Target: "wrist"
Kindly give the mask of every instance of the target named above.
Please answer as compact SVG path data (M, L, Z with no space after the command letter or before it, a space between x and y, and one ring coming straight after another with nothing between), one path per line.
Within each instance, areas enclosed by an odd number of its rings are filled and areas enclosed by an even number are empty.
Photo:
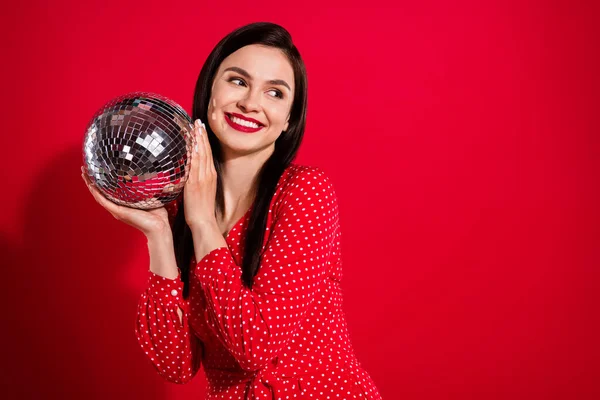
M219 230L218 225L216 220L201 220L203 221L199 221L193 222L188 224L192 233L198 232L198 233L215 230Z
M146 233L145 235L148 243L156 243L173 244L173 239L172 232L170 228L161 229Z
M199 262L209 253L214 249L222 247L227 247L227 243L220 231L218 224L216 221L208 221L201 223L195 224L190 228L191 230L194 248L194 252L197 262Z

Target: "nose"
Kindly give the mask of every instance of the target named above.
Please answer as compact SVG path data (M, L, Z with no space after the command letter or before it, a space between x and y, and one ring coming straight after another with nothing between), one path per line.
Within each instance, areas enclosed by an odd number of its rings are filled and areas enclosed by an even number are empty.
M242 111L247 113L251 112L255 112L259 111L261 106L260 103L260 95L259 91L253 90L248 90L244 96L238 101L238 106Z

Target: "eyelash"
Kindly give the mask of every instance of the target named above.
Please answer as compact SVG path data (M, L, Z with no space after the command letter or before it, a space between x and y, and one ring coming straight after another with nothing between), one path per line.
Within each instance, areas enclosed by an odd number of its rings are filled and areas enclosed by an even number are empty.
M281 99L283 98L283 94L280 90L274 89L269 90L277 93L277 97ZM241 78L235 77L231 77L233 78L228 79L228 82L231 82L235 80L238 80L244 83L245 85L245 81Z

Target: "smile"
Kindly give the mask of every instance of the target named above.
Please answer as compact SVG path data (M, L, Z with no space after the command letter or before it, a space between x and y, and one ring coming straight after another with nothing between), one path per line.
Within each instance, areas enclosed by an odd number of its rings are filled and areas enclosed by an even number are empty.
M225 113L225 119L228 124L233 128L239 131L247 133L252 133L258 131L262 129L263 125L257 122L246 119L242 119L235 114Z

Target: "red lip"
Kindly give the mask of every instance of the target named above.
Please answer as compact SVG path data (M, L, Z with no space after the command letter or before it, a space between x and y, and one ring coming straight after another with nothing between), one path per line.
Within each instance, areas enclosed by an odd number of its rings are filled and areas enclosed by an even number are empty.
M265 126L261 122L251 118L244 116L240 114L234 113L226 113L228 114L235 117L239 118L246 121L255 123L259 125L260 126Z
M233 113L225 113L225 119L228 124L233 128L239 131L248 133L252 133L261 130L264 125L258 121L250 118L245 117L239 114ZM255 123L260 126L257 128L253 128L240 125L237 124L231 120L230 116L234 116L243 120Z

